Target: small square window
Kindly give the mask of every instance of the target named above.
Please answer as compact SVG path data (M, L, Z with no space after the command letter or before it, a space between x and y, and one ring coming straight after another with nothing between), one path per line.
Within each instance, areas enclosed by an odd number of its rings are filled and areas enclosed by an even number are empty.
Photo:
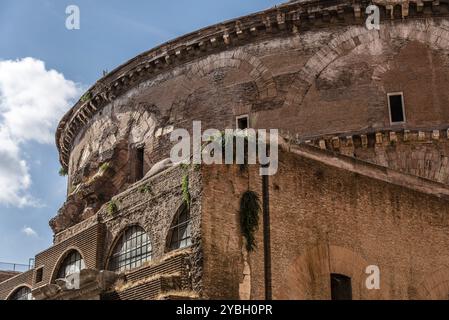
M404 101L403 97L403 93L389 93L388 96L388 102L390 114L390 120L392 124L400 123L404 123L405 121Z
M236 118L236 123L237 129L242 130L248 129L249 127L249 117L248 115L244 115Z
M36 269L35 278L35 283L37 284L43 281L43 267Z

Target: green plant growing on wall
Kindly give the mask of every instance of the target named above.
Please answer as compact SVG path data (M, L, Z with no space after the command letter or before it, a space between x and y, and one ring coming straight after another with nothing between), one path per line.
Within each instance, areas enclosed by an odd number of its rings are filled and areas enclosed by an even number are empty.
M182 170L187 171L190 169L190 164L188 163L181 163L180 166Z
M80 99L81 102L84 103L90 100L91 99L91 95L90 92L88 92L84 94Z
M107 211L109 215L114 215L118 210L119 209L118 206L117 202L115 200L111 200L108 204L107 207Z
M191 202L191 197L189 189L189 175L187 174L185 174L182 179L182 192L184 201L186 202L187 206L190 206Z
M105 163L104 163L99 167L101 168L99 168L101 172L105 172L110 168L110 164L107 162Z
M67 176L68 174L67 170L65 168L61 167L59 171L59 175L62 177Z
M241 231L246 240L246 247L248 251L252 251L256 248L255 237L255 232L258 228L260 211L261 211L260 201L258 196L255 192L251 191L246 191L242 196L240 202L240 217Z
M201 164L194 164L193 161L188 162L190 163L183 163L185 162L180 163L180 165L181 169L185 172L187 172L192 169L196 171L199 171L201 168Z
M139 187L139 192L142 193L151 193L152 190L150 185L148 184L146 184Z

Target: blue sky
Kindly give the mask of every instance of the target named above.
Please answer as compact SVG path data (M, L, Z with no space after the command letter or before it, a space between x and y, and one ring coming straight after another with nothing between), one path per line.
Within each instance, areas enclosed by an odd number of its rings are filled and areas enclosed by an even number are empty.
M65 199L66 179L58 176L60 166L53 137L56 123L62 113L67 110L77 97L100 77L103 70L111 70L142 52L173 38L209 25L271 7L284 1L278 0L172 0L132 0L128 1L116 0L0 0L0 262L28 263L28 259L51 245L53 236L47 221L55 215ZM65 10L68 5L78 5L81 15L81 30L66 30L65 25L66 15Z

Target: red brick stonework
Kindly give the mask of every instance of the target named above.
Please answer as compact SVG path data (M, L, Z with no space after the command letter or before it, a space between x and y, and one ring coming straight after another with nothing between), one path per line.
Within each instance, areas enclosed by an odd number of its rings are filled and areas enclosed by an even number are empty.
M290 2L250 15L205 28L178 38L143 53L104 76L61 119L55 136L61 164L68 174L67 199L50 223L54 236L53 246L36 255L34 270L11 277L0 277L0 299L6 299L23 286L30 288L35 299L264 299L268 280L274 299L331 299L331 274L350 278L353 299L447 299L449 295L449 228L448 224L449 164L449 0L433 1L377 1L381 15L381 30L367 30L365 23L367 2L356 0L321 1L305 0ZM189 166L170 163L170 133L177 129L192 131L192 121L201 121L203 129L235 129L237 117L248 116L250 127L258 129L279 129L282 143L279 171L263 183L257 166ZM240 226L239 200L248 189L258 194L265 211L270 213L271 272L266 269L270 264L264 260L264 229L260 218L255 251L247 253ZM142 264L131 263L126 271L112 268L117 246L130 227L136 229L151 246ZM83 258L85 269L79 272L80 287L70 291L57 276L62 263L74 249ZM188 220L190 236L184 247L171 247L175 227L181 216ZM391 122L388 96L399 92L403 96L404 122ZM366 269L370 264L380 267L380 290L368 290L365 285Z

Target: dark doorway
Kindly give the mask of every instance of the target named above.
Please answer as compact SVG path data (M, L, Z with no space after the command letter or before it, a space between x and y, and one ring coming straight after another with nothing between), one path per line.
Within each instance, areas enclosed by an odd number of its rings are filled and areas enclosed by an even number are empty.
M135 162L136 160L135 167L135 180L136 182L140 180L144 177L144 148L142 147L140 147L136 149L136 153Z
M351 278L348 277L340 274L331 274L331 299L334 300L352 300L352 289Z

